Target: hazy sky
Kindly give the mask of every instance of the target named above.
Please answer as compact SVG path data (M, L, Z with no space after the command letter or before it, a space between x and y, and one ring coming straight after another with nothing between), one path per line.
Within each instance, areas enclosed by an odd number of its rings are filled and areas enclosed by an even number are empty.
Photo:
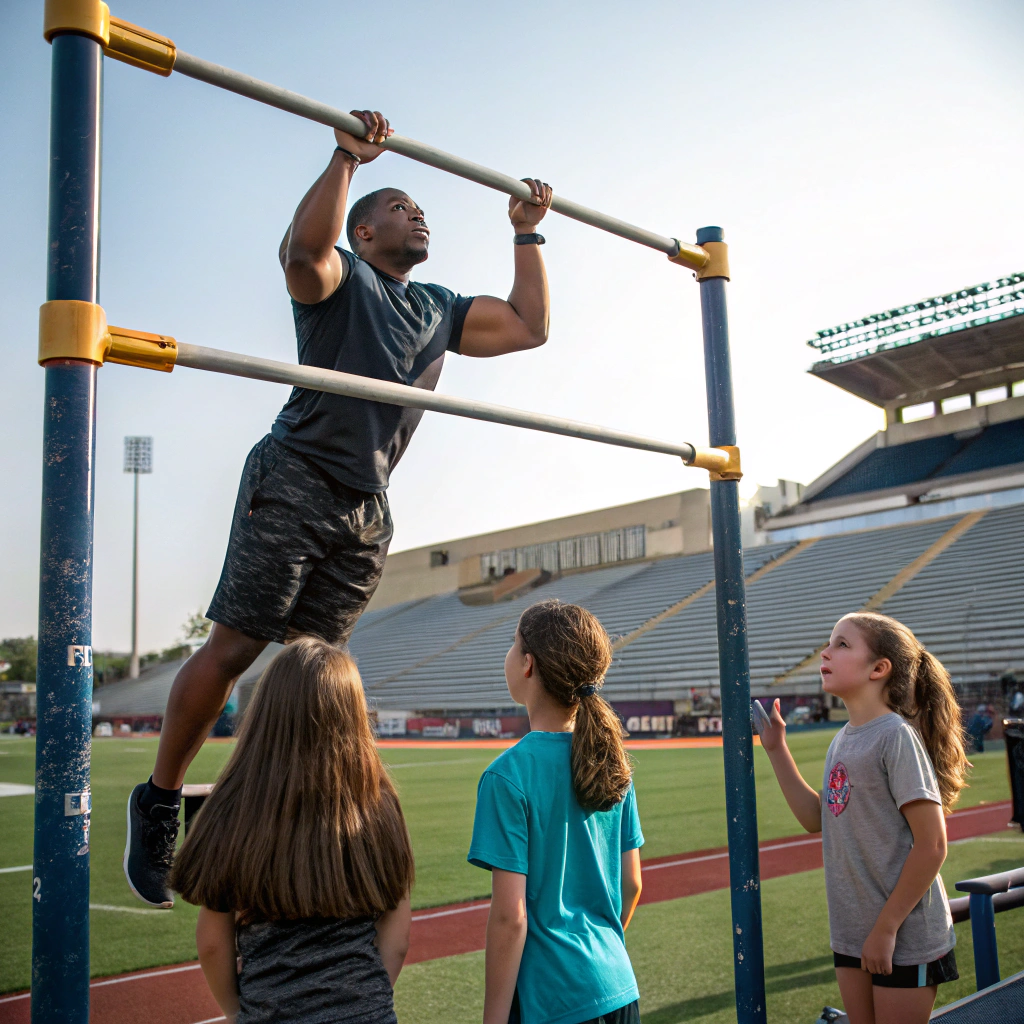
M343 107L379 107L400 131L518 176L539 175L568 197L687 241L704 224L722 224L730 242L733 360L747 488L782 476L807 482L882 424L881 412L806 374L814 330L1024 268L1021 174L1024 166L1024 7L1018 0L740 3L405 3L121 0L112 13L173 37L181 49ZM294 360L292 317L275 252L296 204L331 156L330 130L178 76L165 79L108 60L105 71L101 300L112 323L242 352ZM129 641L131 479L120 472L124 434L153 435L155 474L142 480L142 649L173 643L188 612L208 604L220 570L239 473L248 449L267 431L288 389L179 368L169 375L109 365L100 371L96 494L95 647L124 649ZM449 357L438 390L699 443L707 442L697 286L687 272L648 250L552 215L543 226L554 306L547 347L490 362ZM0 344L3 356L0 637L36 632L42 373L35 362L37 310L44 294L50 49L41 38L42 2L0 4L0 229ZM427 414L391 486L397 549L707 484L670 458ZM502 195L387 154L356 174L355 194L394 183L424 207L433 232L431 260L416 272L464 294L508 294L513 248Z

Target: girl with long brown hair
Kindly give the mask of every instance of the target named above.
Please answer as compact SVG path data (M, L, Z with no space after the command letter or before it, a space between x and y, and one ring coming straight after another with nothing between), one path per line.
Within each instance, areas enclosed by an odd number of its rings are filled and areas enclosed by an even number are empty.
M246 713L237 744L212 793L194 820L173 865L170 882L186 901L201 906L196 935L200 961L209 986L229 1022L295 1022L396 1024L392 990L408 950L413 859L408 834L395 790L377 752L360 677L351 656L320 640L305 637L285 647L266 668Z
M528 708L531 732L489 766L480 779L469 862L492 871L492 901L487 925L484 1024L585 1024L639 1024L638 989L622 936L639 899L641 831L621 721L598 693L612 658L608 635L593 614L575 605L546 600L524 610L505 662L505 677L512 699Z
M787 746L784 721L776 698L769 718L758 705L754 708L761 739L791 810L808 832L822 832L831 944L840 991L851 1024L924 1024L930 1016L939 984L958 978L953 948L956 940L946 894L939 872L947 851L944 812L951 810L965 784L966 760L960 709L947 671L903 623L881 614L858 611L839 620L821 654L822 689L843 699L851 717L829 745L822 793L805 783Z

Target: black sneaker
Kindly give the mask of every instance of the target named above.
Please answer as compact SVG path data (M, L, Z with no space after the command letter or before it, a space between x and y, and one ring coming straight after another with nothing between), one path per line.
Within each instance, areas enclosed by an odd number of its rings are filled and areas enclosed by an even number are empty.
M123 860L124 873L134 895L150 906L163 909L172 909L174 901L167 882L175 851L179 826L178 807L155 804L150 815L144 813L138 803L140 793L145 789L146 783L141 783L132 790L127 807L127 840Z

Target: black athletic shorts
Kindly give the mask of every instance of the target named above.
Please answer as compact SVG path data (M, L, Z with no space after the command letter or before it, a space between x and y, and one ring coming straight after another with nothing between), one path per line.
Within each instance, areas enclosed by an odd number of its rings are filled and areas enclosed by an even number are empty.
M639 1001L633 1001L632 1003L608 1012L597 1018L592 1018L585 1021L578 1022L578 1024L640 1024ZM521 1014L517 990L514 995L508 1024L521 1024Z
M241 476L224 567L206 617L256 639L280 642L302 635L313 635L335 644L344 644L378 585L393 529L386 494L363 493L339 483L305 457L267 434L250 452Z
M879 987L902 988L917 988L937 985L959 979L954 950L951 949L948 953L938 959L926 964L914 965L892 965L892 973L888 975L872 974L872 984ZM834 952L834 966L861 970L861 959Z

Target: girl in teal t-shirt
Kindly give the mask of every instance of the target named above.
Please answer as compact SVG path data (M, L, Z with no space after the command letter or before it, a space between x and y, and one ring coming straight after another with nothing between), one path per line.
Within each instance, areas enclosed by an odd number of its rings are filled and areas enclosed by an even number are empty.
M624 931L638 902L641 889L639 848L643 841L621 723L611 707L597 694L612 657L608 635L593 615L581 607L546 600L525 610L504 663L510 696L528 709L531 732L487 767L480 780L469 862L492 871L492 899L487 928L484 1024L639 1024L638 989L624 943Z

